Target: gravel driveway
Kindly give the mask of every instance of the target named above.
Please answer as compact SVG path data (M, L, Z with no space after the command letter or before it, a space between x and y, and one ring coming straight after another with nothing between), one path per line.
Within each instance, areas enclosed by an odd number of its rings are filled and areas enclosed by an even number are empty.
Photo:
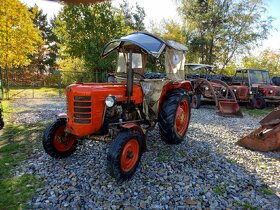
M242 118L224 118L216 115L213 107L209 106L196 110L192 110L192 116L190 126L186 136L186 140L180 145L167 145L160 140L158 128L148 134L148 151L144 153L138 169L132 179L122 183L118 183L106 173L106 155L110 144L90 140L82 143L75 154L68 158L60 160L53 159L42 150L34 151L29 161L24 164L22 173L27 173L37 175L45 180L44 187L40 188L29 203L33 208L52 209L174 209L244 209L252 208L263 209L280 209L280 152L274 152L263 153L247 150L234 144L240 137L258 126L259 119L246 115ZM21 113L14 115L14 123L34 123L54 119L54 115L65 110L65 103L63 99L34 100L15 100L12 106L25 109ZM267 186L273 189L274 193L268 190Z

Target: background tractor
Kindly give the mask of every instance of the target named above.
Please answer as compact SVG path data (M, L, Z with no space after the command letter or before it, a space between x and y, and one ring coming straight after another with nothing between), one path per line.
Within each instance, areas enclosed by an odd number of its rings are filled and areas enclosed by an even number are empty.
M236 97L239 102L246 102L248 108L256 108L261 109L265 108L269 104L279 104L280 100L280 87L278 86L272 85L269 75L269 71L267 70L246 69L242 69L236 71L235 75L230 83L230 87L235 93Z
M196 74L186 74L186 79L191 81L193 88L191 99L191 103L193 108L198 109L200 106L202 101L210 101L215 102L216 106L216 111L219 115L226 116L242 116L242 114L234 93L233 92L225 81L228 81L230 78L224 75L216 75L213 69L214 66L203 64L185 64L188 71Z
M119 39L113 40L106 45L102 54L102 58L116 51L118 52L117 70L115 76L116 82L108 83L79 83L70 85L66 88L67 102L67 114L60 114L57 120L46 129L43 139L43 146L46 152L51 156L55 158L62 158L71 155L76 149L77 139L97 135L109 135L113 140L107 156L107 167L109 174L117 179L126 179L131 177L135 171L138 165L142 154L146 148L146 131L154 127L158 121L159 130L163 141L169 144L178 144L183 141L190 121L190 100L188 94L192 89L190 81L184 81L184 65L185 59L184 54L186 47L174 41L165 41L151 34L142 32L135 32ZM165 60L166 78L154 79L145 79L144 74L148 56L152 56L158 58L163 52L165 56Z

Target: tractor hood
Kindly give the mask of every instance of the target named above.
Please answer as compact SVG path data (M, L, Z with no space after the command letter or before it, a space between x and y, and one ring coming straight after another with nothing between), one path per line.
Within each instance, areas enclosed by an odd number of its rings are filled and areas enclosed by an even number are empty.
M151 55L157 58L159 57L165 48L167 46L174 49L185 52L187 50L186 46L183 45L174 41L165 41L158 37L149 33L145 32L135 32L121 38L113 40L107 44L105 46L101 56L105 57L112 52L117 49L120 50L120 49L124 50L129 46L134 45L138 46L140 51L144 50L145 52L146 53Z
M280 87L279 86L271 85L259 85L258 87L259 89L272 90L280 90Z

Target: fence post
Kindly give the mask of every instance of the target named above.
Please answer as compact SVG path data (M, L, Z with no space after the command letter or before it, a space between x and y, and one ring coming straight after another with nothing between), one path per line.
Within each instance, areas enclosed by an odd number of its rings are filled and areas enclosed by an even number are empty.
M9 100L10 99L9 96L9 81L8 68L6 64L6 91L7 99Z
M2 69L0 66L0 90L1 94L0 95L0 99L3 98L4 98L3 95L4 91L3 93L3 90L2 77L3 79L2 74Z
M32 97L34 100L34 94L35 96L34 91L34 77L32 77Z

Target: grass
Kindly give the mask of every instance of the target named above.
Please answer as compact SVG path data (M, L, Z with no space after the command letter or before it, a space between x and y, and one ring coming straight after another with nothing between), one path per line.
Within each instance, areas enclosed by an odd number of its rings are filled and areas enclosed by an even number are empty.
M244 109L241 111L246 112L251 116L254 117L264 117L271 112L274 108L275 107L268 107L264 109Z
M266 195L273 195L274 193L271 189L267 187L263 187L261 190L263 194L264 193Z
M219 195L222 195L227 192L226 187L221 185L218 185L213 188L213 192Z
M27 201L31 198L35 191L41 184L42 180L39 179L32 175L24 174L20 176L15 175L15 171L20 171L20 166L23 161L27 160L34 147L39 147L40 143L41 135L45 127L44 123L33 125L26 126L22 125L18 125L12 124L7 122L12 113L20 111L15 109L10 108L10 101L3 101L4 115L5 121L5 125L4 129L0 131L0 209L8 209L23 209Z
M66 89L62 88L60 90L57 88L50 88L43 87L39 88L14 88L10 89L9 96L11 98L40 98L53 97L57 97L64 96L65 94L65 90Z

